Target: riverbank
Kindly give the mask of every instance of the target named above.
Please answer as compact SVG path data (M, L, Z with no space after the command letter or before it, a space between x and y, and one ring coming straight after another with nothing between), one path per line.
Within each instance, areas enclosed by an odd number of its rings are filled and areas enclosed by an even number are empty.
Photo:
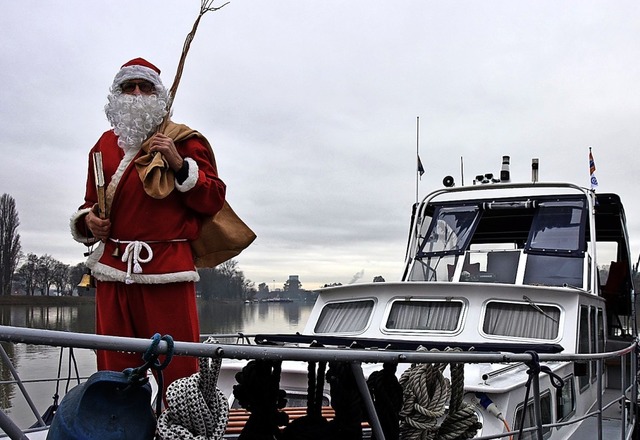
M87 296L51 296L33 295L35 296L27 295L9 295L5 296L0 296L0 305L18 305L41 306L70 306L74 305L95 303L95 297Z

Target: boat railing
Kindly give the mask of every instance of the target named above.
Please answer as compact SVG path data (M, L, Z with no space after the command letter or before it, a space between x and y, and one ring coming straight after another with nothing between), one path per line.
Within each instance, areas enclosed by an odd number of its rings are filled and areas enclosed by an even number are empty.
M543 429L565 426L590 417L596 417L598 422L598 440L602 439L602 427L603 411L617 402L621 405L623 413L621 438L627 438L634 428L637 415L635 405L638 392L637 375L637 355L638 341L633 339L627 347L613 352L581 354L545 353L527 352L523 353L468 351L410 351L375 349L363 349L358 346L350 347L267 346L251 344L196 343L175 341L173 351L175 355L249 360L254 359L302 361L310 362L327 361L350 363L367 411L371 427L376 438L384 439L383 433L368 390L361 363L433 363L448 364L471 363L524 363L529 366L535 425L522 432L537 432L537 439L542 439ZM579 420L543 425L541 415L539 382L540 362L595 362L597 367L597 401L594 409ZM149 340L145 339L119 337L0 326L0 341L92 349L119 350L144 353L149 350ZM619 357L622 381L620 394L611 402L603 403L603 385L604 360ZM169 347L165 341L159 341L154 354L167 354ZM507 437L517 432L511 432L477 438L484 440ZM243 335L240 340L247 340Z
M252 345L252 339L255 338L256 334L247 334L243 332L238 332L234 333L214 334L200 334L200 340L204 342L209 339L215 340L219 342L228 343L243 344Z

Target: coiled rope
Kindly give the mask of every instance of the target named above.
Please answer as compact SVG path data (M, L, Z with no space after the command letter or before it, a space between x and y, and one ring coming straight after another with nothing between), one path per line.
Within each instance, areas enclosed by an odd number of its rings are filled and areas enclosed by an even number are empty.
M437 434L437 439L442 440L464 440L472 438L476 435L477 431L482 428L482 423L480 423L472 406L463 402L464 392L464 364L460 363L450 363L451 379L451 398L447 415L438 429ZM454 348L449 350L461 352L461 348Z
M403 406L399 414L400 418L400 436L405 440L429 440L434 439L437 429L437 418L443 416L445 412L445 406L450 396L450 382L441 374L447 364L439 364L423 363L421 364L414 364L402 374L399 382L403 389ZM422 345L417 351L428 351Z
M307 414L292 421L288 425L282 432L282 440L323 440L330 437L328 421L322 415L322 407L326 365L326 362L318 362L316 371L316 362L308 362L307 385ZM312 342L311 346L320 346Z
M280 436L279 426L285 426L288 422L288 415L278 410L286 406L286 393L279 389L281 370L281 361L251 360L242 370L236 374L236 380L238 384L233 387L233 393L241 406L251 412L250 416L245 425L239 437L240 440L271 440Z
M403 399L403 390L396 376L397 364L385 363L382 370L376 371L371 374L367 380L367 384L384 434L385 440L397 440L399 437L399 413L402 408ZM376 440L375 434L372 439Z
M442 440L465 439L473 437L481 426L472 408L462 402L464 390L464 364L451 364L451 382L442 374L447 364L424 364L414 364L402 374L399 382L403 389L404 402L400 414L400 437L404 440ZM445 416L445 406L450 401L449 412L439 427L437 423L439 417ZM452 349L448 348L444 351L462 351L459 349ZM428 351L423 347L419 347L417 351Z
M365 419L365 414L362 397L358 388L350 363L344 362L330 362L330 367L327 373L327 381L330 385L331 399L331 405L335 411L335 418L329 423L332 435L330 438L338 440L361 440L363 437L361 422Z
M221 364L221 358L212 359L207 357L199 358L199 372L185 378L178 379L168 386L166 399L169 407L158 418L157 429L158 435L164 440L182 439L191 440L217 440L222 438L225 432L229 415L229 407L227 399L217 387L217 383ZM210 338L205 343L215 342Z

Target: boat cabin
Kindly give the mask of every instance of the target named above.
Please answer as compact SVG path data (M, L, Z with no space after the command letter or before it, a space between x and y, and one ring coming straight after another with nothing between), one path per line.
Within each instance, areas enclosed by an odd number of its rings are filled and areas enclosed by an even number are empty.
M525 286L559 287L573 289L605 298L611 319L610 336L621 335L627 331L632 313L632 274L624 211L619 197L614 194L600 194L569 184L508 184L444 189L433 193L415 207L412 225L412 235L409 241L403 281L495 283ZM601 279L600 272L609 265L606 279ZM604 265L599 268L597 261Z

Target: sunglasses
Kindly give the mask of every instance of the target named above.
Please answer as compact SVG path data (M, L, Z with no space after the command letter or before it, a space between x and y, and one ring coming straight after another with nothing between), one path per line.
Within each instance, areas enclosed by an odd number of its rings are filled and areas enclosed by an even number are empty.
M151 83L147 81L126 81L120 85L122 92L128 94L134 92L136 88L139 88L140 92L147 94L151 93L155 90L155 86Z

